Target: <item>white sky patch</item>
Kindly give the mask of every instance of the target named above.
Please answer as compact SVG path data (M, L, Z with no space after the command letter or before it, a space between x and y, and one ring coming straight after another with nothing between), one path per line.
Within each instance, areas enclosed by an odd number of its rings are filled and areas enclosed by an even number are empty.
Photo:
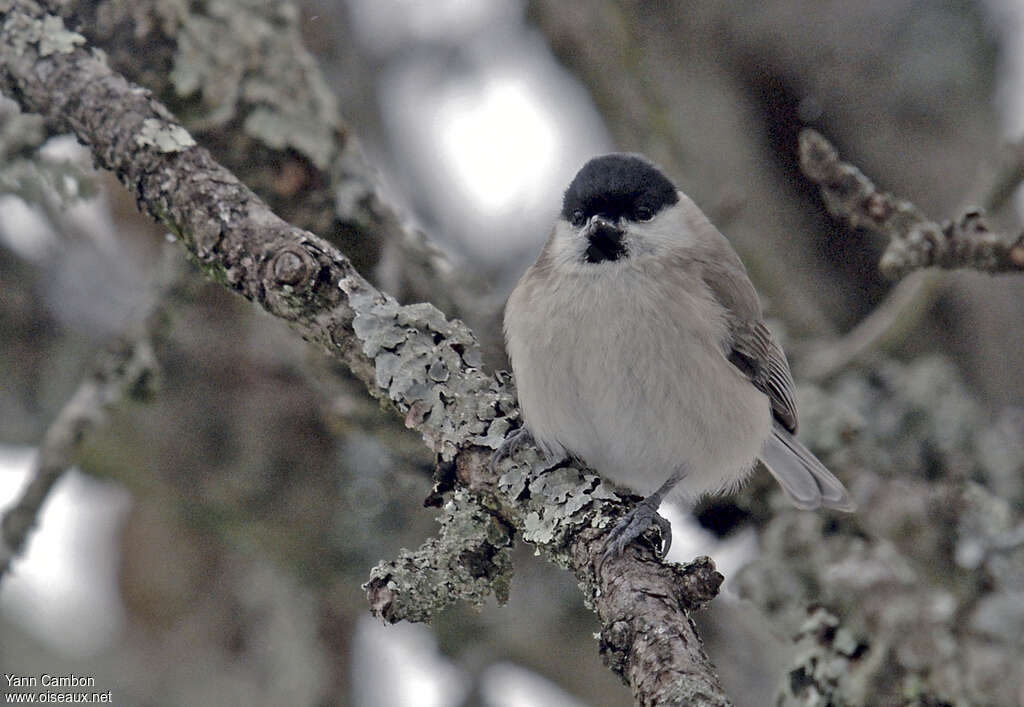
M452 173L459 189L473 200L479 210L496 214L540 202L550 188L548 181L539 177L551 173L559 142L554 116L540 104L534 91L519 77L493 75L478 85L471 83L453 86L442 99L437 114L445 170Z
M388 705L394 707L455 707L462 704L469 687L467 678L453 663L441 654L431 630L421 625L402 623L386 626L368 617L361 617L355 631L351 663L354 705Z
M108 647L116 637L124 620L117 587L116 543L119 526L131 503L130 494L115 484L95 480L72 469L64 475L53 490L39 515L36 529L30 536L25 552L14 561L0 588L0 612L58 652L73 656L87 656ZM35 449L0 445L0 513L19 497L35 459Z
M514 51L515 45L499 56L480 56L466 67L451 67L435 59L409 60L394 65L382 84L383 112L396 154L402 155L400 186L415 197L432 231L444 242L478 262L507 265L511 258L535 254L550 232L567 185L580 166L593 155L608 151L607 136L586 95L541 47L536 51Z

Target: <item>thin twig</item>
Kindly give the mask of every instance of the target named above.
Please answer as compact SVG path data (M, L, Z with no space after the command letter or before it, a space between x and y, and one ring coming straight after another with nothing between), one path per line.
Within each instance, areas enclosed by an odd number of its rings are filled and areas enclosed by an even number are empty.
M994 273L1024 272L1024 233L1009 238L992 231L980 210L970 209L955 219L941 225L931 220L914 204L881 191L856 167L840 160L837 150L819 133L806 128L799 136L800 162L805 175L818 185L830 213L849 222L851 226L867 228L888 237L890 241L880 260L879 267L885 276L897 279L916 269L934 267L947 269L968 268Z
M865 225L897 241L904 238L903 233L946 231L950 226L941 228L926 219L919 209L888 194L878 193L872 183L853 166L838 161L838 154L821 135L806 129L800 136L801 164L812 179L822 185L823 195L832 212L850 220L853 225ZM913 272L898 282L878 306L844 336L814 343L800 365L801 376L819 381L829 379L867 352L896 342L917 323L941 291L945 280L940 272ZM1002 164L993 183L981 201L987 209L996 210L1002 206L1024 178L1024 151L1018 143L1012 151L1013 159ZM915 223L908 228L901 219L895 219L884 229L874 223L888 210L909 214ZM1013 264L1024 257L1019 237L1017 246L1007 245L1007 259ZM882 259L882 268L899 260L899 251L894 255L890 249ZM853 196L840 197L838 192L853 182ZM947 257L934 264L944 267L952 267ZM964 266L974 268L975 253ZM988 239L999 239L985 228ZM948 244L947 248L956 248L957 244ZM867 215L858 212L869 211Z
M898 282L886 295L883 301L846 334L838 338L817 340L807 346L800 363L799 372L802 378L820 382L828 380L870 351L897 342L916 325L941 290L944 279L942 274L929 271L914 271Z
M986 212L997 212L1006 205L1024 180L1024 140L1018 140L1005 146L999 151L998 163L995 167L992 182L987 188L987 195L980 202Z

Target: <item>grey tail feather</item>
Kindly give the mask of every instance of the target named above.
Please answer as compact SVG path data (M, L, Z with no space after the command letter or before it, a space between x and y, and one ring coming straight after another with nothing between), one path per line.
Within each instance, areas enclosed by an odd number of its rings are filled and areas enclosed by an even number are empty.
M842 483L807 449L788 431L775 420L773 434L766 442L761 455L761 460L796 506L801 509L813 509L821 506L847 512L856 511L856 506Z

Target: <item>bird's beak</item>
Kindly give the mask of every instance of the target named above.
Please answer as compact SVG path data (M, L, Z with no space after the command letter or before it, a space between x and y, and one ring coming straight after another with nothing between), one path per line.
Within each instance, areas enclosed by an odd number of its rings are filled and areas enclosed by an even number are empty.
M627 253L623 239L625 233L617 224L599 215L594 215L584 228L582 234L588 239L589 244L585 253L586 260L592 263L617 260Z
M600 215L594 215L589 220L583 231L583 235L592 241L596 237L609 237L617 234L621 238L622 231L615 223Z

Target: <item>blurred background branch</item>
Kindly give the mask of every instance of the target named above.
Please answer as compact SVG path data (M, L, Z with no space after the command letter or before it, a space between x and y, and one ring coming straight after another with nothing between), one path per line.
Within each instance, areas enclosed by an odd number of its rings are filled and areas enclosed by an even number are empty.
M937 267L946 269L969 268L991 273L1024 272L1024 234L1010 238L992 231L981 211L973 208L941 226L930 220L913 204L876 189L869 179L853 165L840 161L837 150L819 133L808 129L800 133L800 159L803 172L820 187L826 204L833 215L846 220L855 228L867 228L890 238L878 266L887 277L898 279L914 269Z
M39 511L59 477L72 465L80 444L93 428L102 423L107 409L116 404L127 394L139 397L145 396L151 380L156 374L156 363L146 331L112 343L98 358L94 369L82 383L54 420L41 441L31 476L20 498L2 514L2 544L0 548L0 582L13 560L22 550L28 535L36 524Z
M825 379L845 369L856 359L878 347L889 348L910 334L943 290L944 280L939 273L915 273L910 270L934 265L943 268L971 268L992 272L1011 272L1024 270L1024 234L1013 240L1002 235L992 234L977 209L969 209L959 222L941 226L929 220L912 204L877 191L873 184L854 166L839 162L837 151L821 136L808 128L800 134L801 169L819 186L831 214L848 222L854 227L866 227L892 239L879 264L882 273L900 280L873 311L841 338L820 340L808 346L801 372L808 377L817 380ZM1024 178L1024 165L1020 149L1011 149L994 172L993 181L981 198L988 209L999 210ZM967 220L973 223L970 233L964 233Z

